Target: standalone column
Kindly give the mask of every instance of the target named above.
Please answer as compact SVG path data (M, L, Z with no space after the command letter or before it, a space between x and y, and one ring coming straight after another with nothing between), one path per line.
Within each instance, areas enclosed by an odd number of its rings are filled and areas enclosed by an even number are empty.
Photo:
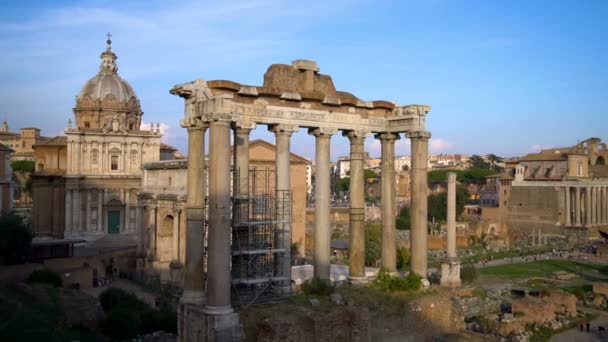
M571 193L570 188L571 187L567 186L564 188L565 192L565 226L571 226L571 205L570 201Z
M236 224L246 221L248 218L248 201L250 193L249 186L249 135L254 125L248 127L243 125L234 127L234 160L233 164L236 172L233 175L234 188L233 192L236 200L234 208L235 217L233 218Z
M70 189L66 189L65 194L65 202L66 200L65 209L65 224L64 235L68 236L72 234L73 227L72 224L72 219L73 215L72 210L72 190Z
M600 210L602 214L602 224L606 224L606 187L602 187L602 206L600 209Z
M400 136L393 133L382 133L375 136L381 141L381 211L382 233L382 251L381 253L382 267L389 272L396 272L396 260L395 213L395 185L394 162L395 152L394 154L395 142Z
M101 189L97 189L98 198L97 201L98 208L97 209L97 214L96 218L97 218L96 230L99 234L104 232L103 221L103 192Z
M578 187L575 187L575 214L575 225L580 227L581 223L581 205L580 207L581 201L581 196L580 187L576 186Z
M291 223L290 219L291 205L291 195L290 191L291 187L290 168L290 138L293 132L297 131L297 127L286 125L276 125L269 128L275 135L276 155L275 162L276 206L277 220L282 227L277 243L277 247L285 249L285 254L284 258L279 258L278 262L279 274L290 279L291 275Z
M315 135L316 161L315 192L315 225L314 238L315 242L314 249L314 276L324 280L330 281L330 239L331 235L330 222L330 143L332 132L317 128L318 129L310 129L309 134Z
M449 259L457 257L456 252L456 174L451 171L448 175L447 202L447 225L446 223L447 231L447 255Z
M207 127L199 123L186 127L188 131L188 159L187 182L188 190L187 195L186 218L186 247L184 282L184 291L181 300L182 303L187 303L200 304L204 303L203 263L204 249L203 251L204 237L203 225L204 215L204 191L203 187L204 177L204 141L205 131Z
M342 133L350 139L350 192L349 235L349 279L354 280L365 278L365 239L364 222L365 218L364 207L364 141L367 134L359 132L349 131Z
M590 187L586 187L585 190L585 226L587 227L591 226L591 196Z
M409 132L408 135L411 140L411 155L412 159L411 178L411 234L410 238L411 246L411 271L425 279L427 275L427 231L428 227L427 218L428 205L427 201L428 185L427 174L428 152L428 142L431 135L430 132L425 131Z
M208 241L207 284L207 304L205 311L209 314L228 314L233 312L231 305L231 276L230 272L231 250L230 238L231 234L231 210L230 179L229 175L231 170L230 153L230 121L220 119L210 123L210 137L209 142L210 146L209 159L209 189L208 218L209 222Z
M91 191L92 190L89 189L85 190L87 198L86 201L86 209L85 213L86 217L85 218L85 229L88 233L92 231L91 222Z

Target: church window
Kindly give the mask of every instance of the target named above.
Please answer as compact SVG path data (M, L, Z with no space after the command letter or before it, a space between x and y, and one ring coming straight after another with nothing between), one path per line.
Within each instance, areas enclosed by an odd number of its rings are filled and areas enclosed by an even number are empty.
M577 165L577 176L583 176L583 166L581 162L580 161Z
M38 171L43 171L44 169L44 164L41 162L39 162L38 165Z
M111 170L118 170L118 157L117 155L113 155L112 157L111 155Z

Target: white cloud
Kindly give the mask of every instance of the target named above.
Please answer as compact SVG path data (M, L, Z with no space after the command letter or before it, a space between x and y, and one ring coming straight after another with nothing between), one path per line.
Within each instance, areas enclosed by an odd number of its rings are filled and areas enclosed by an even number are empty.
M429 142L429 152L432 153L445 153L454 146L454 144L442 138L431 138Z

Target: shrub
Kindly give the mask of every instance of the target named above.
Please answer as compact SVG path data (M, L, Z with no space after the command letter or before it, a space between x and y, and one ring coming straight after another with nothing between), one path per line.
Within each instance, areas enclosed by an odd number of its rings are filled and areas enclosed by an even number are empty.
M169 332L173 333L177 333L177 317L176 315L164 310L150 310L152 309L143 311L140 315L141 323L140 333L147 334L159 331Z
M61 276L57 273L49 269L43 269L41 270L36 270L31 273L26 280L27 283L48 284L54 287L62 287L62 280Z
M117 341L127 340L136 337L140 331L141 327L140 315L136 310L124 308L116 308L108 313L101 324L101 330L103 334L112 340Z
M121 289L115 288L108 288L100 295L99 299L103 309L106 313L120 308L123 309L130 309L136 311L140 311L150 309L148 305L140 300L133 294Z
M461 268L460 274L462 282L465 283L470 283L474 281L479 277L479 273L477 269L471 264L463 264Z
M324 280L317 277L313 277L313 278L309 280L302 284L302 289L303 293L310 295L328 296L332 293L334 289L331 285L328 280Z
M412 273L408 274L405 278L391 276L389 272L385 269L381 268L376 278L373 283L374 286L378 288L383 290L394 291L415 291L419 289L421 285L421 277Z
M398 247L397 249L396 258L397 266L396 264L397 269L398 269L403 271L409 264L410 260L410 252L408 248L402 247Z
M18 172L31 173L35 171L35 165L34 161L22 160L17 160L19 161L14 161L10 164L14 172Z
M381 225L377 224L365 224L365 266L376 266L376 262L381 259Z

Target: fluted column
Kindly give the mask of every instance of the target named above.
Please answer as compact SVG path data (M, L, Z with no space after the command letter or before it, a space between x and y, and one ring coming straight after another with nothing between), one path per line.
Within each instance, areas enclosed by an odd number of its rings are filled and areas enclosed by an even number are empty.
M298 128L293 125L270 125L269 130L275 134L276 155L275 162L275 184L276 196L275 194L276 206L277 220L282 227L277 246L284 249L286 254L287 258L279 258L277 265L279 274L290 279L291 273L291 218L290 214L292 205L291 200L290 153L290 138L293 132L296 132Z
M456 173L451 172L446 176L448 176L447 199L447 222L446 226L447 230L447 255L449 259L457 257L456 252Z
M365 236L364 225L365 221L364 202L364 142L367 132L347 131L342 133L350 139L350 201L349 224L349 275L350 279L365 278Z
M423 131L417 132L409 132L408 135L411 140L411 155L412 159L411 178L411 234L410 238L411 248L411 271L425 279L427 275L427 225L428 205L427 201L428 193L427 167L428 159L428 142L431 136L430 132Z
M203 185L205 175L204 164L204 139L206 127L203 123L193 121L191 122L181 122L188 132L188 159L187 182L188 190L187 194L186 217L186 247L184 282L184 290L181 301L185 303L202 304L204 302L203 263L204 227L204 197L205 195Z
M230 246L231 228L231 210L230 179L229 175L231 166L230 159L230 121L222 119L210 122L209 155L209 187L208 218L209 222L208 241L207 284L207 301L206 312L210 314L227 314L233 312L231 305L231 276L230 272L231 250Z
M591 209L590 211L591 203L591 198L590 187L585 187L585 226L588 227L591 225Z
M580 227L581 223L581 205L580 207L581 201L581 196L580 187L576 186L575 189L575 225Z
M64 235L71 235L73 227L72 226L72 219L73 215L72 210L72 190L70 189L66 189L65 194L65 202L66 200L65 209L65 224Z
M336 131L331 131L320 128L315 129L310 129L309 134L315 135L315 149L316 165L315 188L315 225L314 238L315 242L314 249L314 276L324 280L330 281L330 239L331 235L330 222L330 144L331 135Z
M564 189L565 195L565 210L564 208L565 216L565 226L570 226L571 224L571 212L572 214L571 207L571 203L570 199L571 195L570 187L566 186Z
M85 221L85 231L90 232L92 231L91 222L91 198L92 198L90 189L86 189L85 191L87 196L86 201L86 207L85 216L86 214Z
M381 143L381 211L382 233L382 249L381 253L382 267L389 272L396 272L396 260L395 203L395 185L394 164L395 152L394 154L395 142L399 138L399 134L389 133L376 134L376 138L380 139Z

